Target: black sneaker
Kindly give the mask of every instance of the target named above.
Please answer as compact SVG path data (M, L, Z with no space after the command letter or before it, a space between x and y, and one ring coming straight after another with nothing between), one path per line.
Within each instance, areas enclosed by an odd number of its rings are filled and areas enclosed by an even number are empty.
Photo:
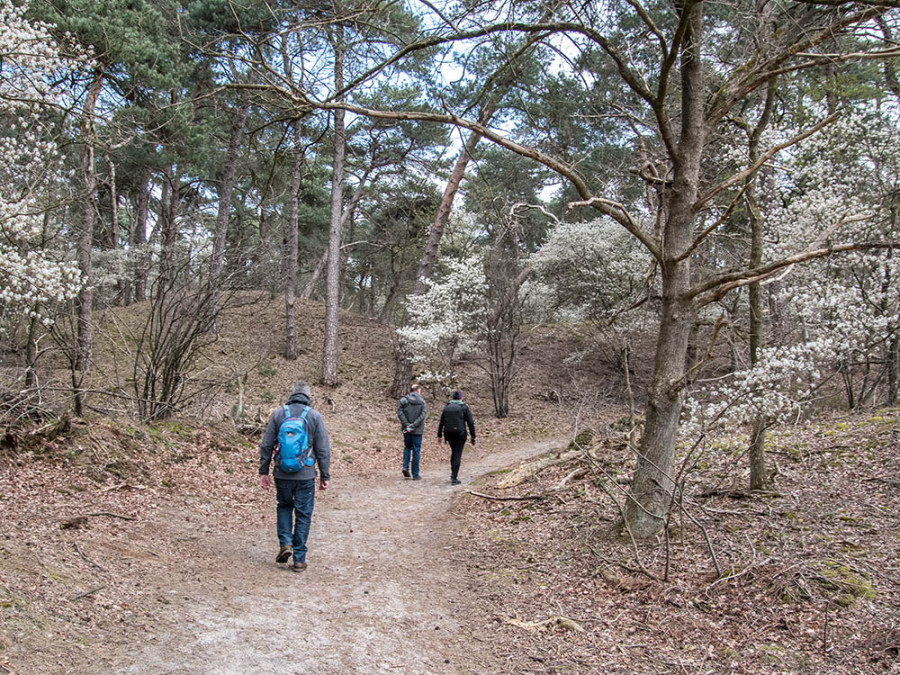
M451 479L451 485L457 485L462 484L460 483L462 482L457 479Z
M293 549L291 545L282 545L277 555L276 560L277 563L283 563L287 562L289 558L293 555Z
M410 470L404 469L402 471L404 477L408 479L411 475L409 471Z

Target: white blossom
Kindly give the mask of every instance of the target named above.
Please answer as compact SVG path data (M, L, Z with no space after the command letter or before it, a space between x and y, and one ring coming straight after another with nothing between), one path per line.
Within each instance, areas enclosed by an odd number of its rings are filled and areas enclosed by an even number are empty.
M53 83L68 81L63 76L84 66L87 60L65 57L45 25L25 20L25 7L17 7L7 0L0 0L0 117L8 122L0 133L0 311L7 313L23 313L45 319L42 313L45 305L74 298L80 286L80 276L75 266L59 251L54 251L54 242L44 217L54 193L62 183L62 161L45 113L49 107L60 105L71 97L71 92Z
M761 417L773 423L796 419L814 400L826 374L844 373L850 386L855 386L853 369L866 370L900 330L900 255L892 251L872 249L831 257L787 269L779 283L782 290L772 294L784 321L793 328L783 344L763 349L754 368L739 369L725 379L695 389L688 398L681 433L684 438L694 437L703 429L717 428L734 429ZM900 186L900 138L896 121L876 113L848 115L793 151L779 163L780 174L769 179L762 209L770 245L766 255L771 260L801 251L812 245L896 238L892 201ZM794 134L789 129L770 133L772 143Z
M411 297L409 306L410 326L397 330L411 348L417 360L422 363L443 366L444 373L452 369L452 365L461 356L473 351L476 347L477 334L484 326L488 308L486 304L487 281L481 256L475 255L466 258L445 260L446 273L439 279L430 281L424 295Z

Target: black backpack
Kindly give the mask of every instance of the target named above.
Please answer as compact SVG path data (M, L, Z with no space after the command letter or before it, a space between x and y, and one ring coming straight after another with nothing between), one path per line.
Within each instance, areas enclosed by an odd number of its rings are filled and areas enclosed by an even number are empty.
M450 403L452 414L447 415L445 420L444 429L444 433L455 433L460 434L466 432L466 426L465 422L467 409L466 403Z

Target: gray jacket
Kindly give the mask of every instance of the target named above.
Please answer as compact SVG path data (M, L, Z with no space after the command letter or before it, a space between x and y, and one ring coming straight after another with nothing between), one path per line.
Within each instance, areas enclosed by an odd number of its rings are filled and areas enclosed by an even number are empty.
M307 416L309 439L318 468L321 480L330 480L330 444L322 416L319 412L311 408L311 401L307 395L294 393L287 402L292 415L301 415L303 410L302 406L310 406ZM260 447L259 475L268 475L281 424L285 418L283 407L278 407L270 416ZM307 480L316 477L316 466L303 467L299 472L287 474L280 471L276 463L273 472L274 479L291 480Z
M411 433L414 435L422 435L424 432L424 425L427 412L427 406L425 401L418 393L412 392L400 399L397 411L398 416L404 431L409 427L413 427Z

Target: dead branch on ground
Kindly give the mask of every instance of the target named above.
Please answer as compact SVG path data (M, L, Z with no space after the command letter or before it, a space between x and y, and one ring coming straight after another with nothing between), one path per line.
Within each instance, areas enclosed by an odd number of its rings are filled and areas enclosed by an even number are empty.
M566 463L583 455L584 451L580 449L542 457L536 460L524 463L515 469L504 479L497 484L497 489L506 489L517 486L525 482L544 470L550 467Z
M106 583L95 588L82 593L75 596L72 599L73 603L75 601L94 594L106 587Z
M489 495L470 490L466 490L465 492L472 495L486 499L496 501L516 501L539 500L543 500L545 496L541 495L510 496L505 497Z

